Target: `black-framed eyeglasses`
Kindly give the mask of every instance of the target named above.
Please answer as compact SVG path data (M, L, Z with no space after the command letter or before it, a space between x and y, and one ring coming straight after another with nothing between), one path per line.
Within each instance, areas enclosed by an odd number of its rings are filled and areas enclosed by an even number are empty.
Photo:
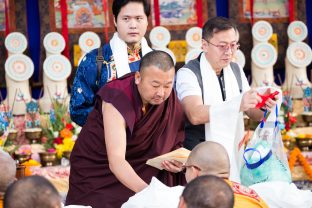
M226 44L217 44L219 45L214 44L209 41L205 39L204 40L208 43L218 48L221 52L225 52L229 50L230 49L232 50L230 51L235 51L239 49L240 45L238 42Z
M187 167L188 168L193 167L198 170L200 171L202 170L198 167L194 165L183 165L182 168L181 172L184 174L186 174Z

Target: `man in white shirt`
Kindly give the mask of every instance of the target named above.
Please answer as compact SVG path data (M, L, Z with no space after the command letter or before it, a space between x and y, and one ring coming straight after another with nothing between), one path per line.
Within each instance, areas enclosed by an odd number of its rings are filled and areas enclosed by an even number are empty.
M242 149L240 145L244 135L243 112L245 112L251 119L260 121L263 116L263 112L259 109L255 108L258 103L261 102L261 98L254 89L250 89L247 79L242 69L236 64L231 62L235 53L239 47L238 38L238 33L236 25L226 18L220 17L214 17L207 21L203 27L202 42L203 53L196 59L189 62L182 68L178 70L177 77L176 86L178 97L181 101L187 117L189 121L185 126L186 136L184 146L190 150L199 143L206 140L214 141L220 143L227 149L231 162L231 174L230 179L239 182L238 160L242 158ZM276 103L273 99L267 99L265 108L270 110Z

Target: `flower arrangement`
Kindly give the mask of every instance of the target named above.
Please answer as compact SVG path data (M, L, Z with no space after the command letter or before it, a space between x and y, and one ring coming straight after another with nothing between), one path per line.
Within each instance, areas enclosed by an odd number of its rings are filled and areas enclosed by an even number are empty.
M68 109L67 105L63 102L54 101L52 103L53 109L51 107L49 120L46 128L43 127L43 135L42 142L44 145L47 152L56 152L58 158L62 157L64 151L72 151L77 135L80 131L80 127L71 122L70 115L69 117Z

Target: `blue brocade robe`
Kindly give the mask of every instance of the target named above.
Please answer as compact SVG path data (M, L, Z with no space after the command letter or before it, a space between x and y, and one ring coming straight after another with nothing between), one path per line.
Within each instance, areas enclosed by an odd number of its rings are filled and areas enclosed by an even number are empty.
M117 73L111 48L109 44L105 44L102 48L102 54L104 58L99 85L96 85L97 75L97 69L96 56L99 54L97 49L92 50L91 52L87 53L80 63L75 76L73 84L71 93L70 106L70 116L72 120L79 125L82 126L85 124L87 117L89 113L93 108L95 100L95 96L98 90L104 85L108 82L116 78L116 73ZM139 71L141 52L133 62L134 57L129 55L130 68L131 72Z

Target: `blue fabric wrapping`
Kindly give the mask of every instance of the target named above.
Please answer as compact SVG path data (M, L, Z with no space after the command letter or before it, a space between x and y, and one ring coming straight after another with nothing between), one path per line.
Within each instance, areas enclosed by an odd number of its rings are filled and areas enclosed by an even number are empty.
M40 76L39 69L40 71L40 45L41 47L40 40L40 22L39 7L38 0L26 0L26 4L27 24L27 29L28 37L29 51L30 57L32 60L34 64L34 81L38 83Z
M229 9L228 0L216 0L216 8L217 16L220 16L228 18L229 16Z

